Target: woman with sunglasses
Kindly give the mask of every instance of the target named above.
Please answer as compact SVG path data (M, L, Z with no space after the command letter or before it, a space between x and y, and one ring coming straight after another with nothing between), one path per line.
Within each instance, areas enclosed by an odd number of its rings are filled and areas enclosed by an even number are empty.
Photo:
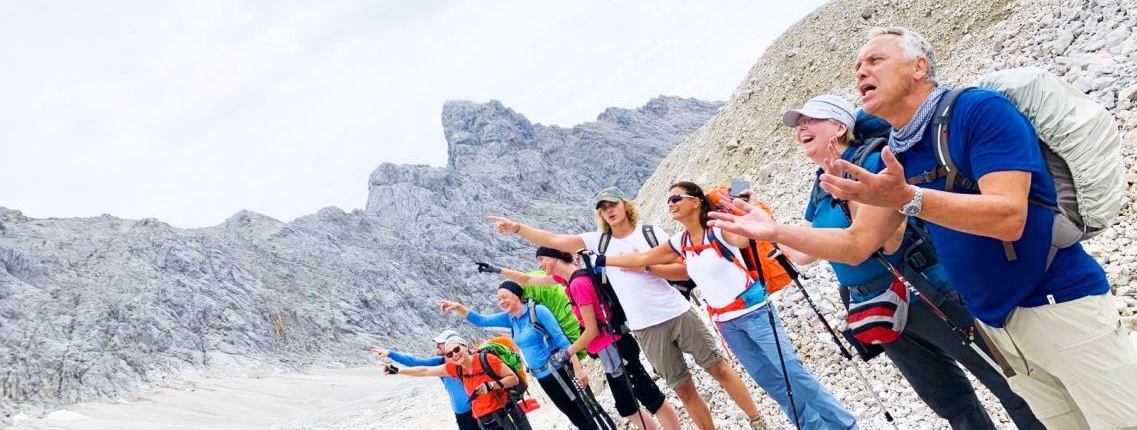
M519 376L496 356L488 353L485 360L501 378L494 380L482 367L481 361L474 359L467 342L461 337L455 335L447 338L441 349L446 361L441 365L400 368L393 365L382 364L385 373L421 377L450 377L460 380L469 397L472 414L481 430L532 430L527 418L516 403L511 402L506 389L517 385L520 381Z
M436 366L445 364L445 343L450 337L459 336L454 330L445 330L433 339L437 350L437 355L429 357L417 357L378 347L372 347L370 351L378 358L388 358L395 363L405 366ZM451 377L445 376L440 378L449 397L459 430L477 430L478 426L471 411L470 398L460 380Z
M655 430L660 427L648 416L653 415L658 418L663 430L680 430L678 415L640 361L640 347L631 335L612 334L601 328L607 321L606 317L611 311L598 297L591 276L574 275L580 268L573 263L572 255L552 248L539 247L536 252L537 266L548 275L529 273L499 267L486 263L479 263L479 271L498 274L523 286L534 285L561 284L570 302L572 312L583 328L583 334L566 350L570 356L585 351L601 360L618 413L644 430ZM640 405L647 409L647 414L640 409Z
M768 305L764 285L735 263L743 260L742 250L750 246L750 239L707 226L712 205L699 186L690 182L679 182L671 185L667 203L671 218L683 225L684 231L674 235L666 242L646 252L604 257L599 264L620 267L634 267L671 262L678 258L684 258L689 276L698 284L712 319L727 344L752 377L780 406L792 422L797 416L799 429L858 429L855 419L814 377L803 365L790 344L772 306ZM792 409L783 372L787 373L794 396ZM733 254L733 261L724 257L725 252ZM774 313L774 324L770 324L770 313Z
M580 430L597 430L601 428L596 420L603 419L610 421L598 403L590 405L585 402L593 397L578 389L573 373L586 375L575 355L565 354L571 345L554 316L545 306L538 304L532 307L540 327L530 322L530 308L523 299L523 288L513 281L504 281L497 291L498 303L503 312L487 315L472 311L460 303L443 300L440 305L442 312L455 312L476 327L497 327L510 329L512 338L524 357L529 374L533 375L552 402ZM592 416L590 406L602 416ZM587 378L581 378L583 385L587 385ZM569 362L573 368L571 372L568 366Z

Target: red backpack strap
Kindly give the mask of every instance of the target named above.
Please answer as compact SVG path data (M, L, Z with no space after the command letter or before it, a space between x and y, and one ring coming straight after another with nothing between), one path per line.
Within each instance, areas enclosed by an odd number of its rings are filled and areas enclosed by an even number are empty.
M737 258L734 255L723 241L715 235L713 229L708 229L708 241L711 245L721 257L735 264L747 277L749 282L753 281L760 278L760 272L757 273L747 267L750 263L748 260L745 264ZM749 254L745 252L740 252L745 257Z

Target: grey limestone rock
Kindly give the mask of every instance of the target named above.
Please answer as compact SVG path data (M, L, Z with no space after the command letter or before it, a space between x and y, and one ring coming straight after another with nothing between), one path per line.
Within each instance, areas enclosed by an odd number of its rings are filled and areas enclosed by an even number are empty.
M722 103L659 96L638 109L609 108L594 121L568 128L535 124L500 103L446 102L441 117L450 154L447 167L381 165L371 174L366 209L347 212L333 206L286 223L255 212L241 211L215 227L182 230L153 219L129 220L107 216L79 219L30 219L15 210L0 208L0 419L16 411L92 399L125 397L149 385L172 383L195 374L247 373L261 368L290 369L313 363L333 365L365 362L367 345L383 345L421 352L424 339L449 326L472 332L454 316L438 314L440 299L456 299L488 311L497 310L491 298L497 278L475 273L473 259L489 259L512 267L532 268L532 248L511 237L497 235L484 217L501 213L555 231L576 232L594 229L589 201L597 190L615 184L633 193L671 149L718 110Z

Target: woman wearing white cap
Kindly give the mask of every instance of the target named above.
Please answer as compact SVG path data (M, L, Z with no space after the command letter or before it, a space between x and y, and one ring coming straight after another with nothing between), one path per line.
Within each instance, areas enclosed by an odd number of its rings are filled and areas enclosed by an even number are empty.
M452 337L457 337L458 333L453 330L445 330L433 339L437 349L438 355L431 357L417 357L382 348L374 347L370 351L378 358L388 358L401 365L409 367L424 366L439 366L445 363L443 356L445 354L444 347L447 340ZM440 379L449 396L459 430L479 430L471 410L470 398L462 384L458 379L448 376L442 376Z
M460 381L465 393L469 396L472 415L476 422L476 428L482 430L532 430L527 418L518 404L510 400L507 390L521 383L521 378L495 354L485 353L477 359L473 359L476 352L470 349L468 342L455 334L444 339L444 363L437 365L400 368L393 365L382 364L384 373L393 375L397 374L418 377L448 377Z
M883 349L924 402L955 429L996 429L994 424L959 365L965 367L999 399L1019 429L1045 429L1022 398L1013 392L1002 374L960 341L951 328L920 300L911 300L903 330L895 340L882 344ZM887 136L890 126L878 118L866 114L856 115L853 105L838 95L822 95L809 100L802 108L786 111L783 115L783 124L794 129L794 136L807 157L820 167L817 176L824 171L839 176L830 166L840 157L875 173L884 169L879 152L857 149L873 147L867 136ZM923 295L933 301L958 327L970 327L974 318L962 304L957 293L949 286L945 271L936 261L934 249L917 243L915 228L903 223L883 247L888 261L901 270ZM843 301L848 308L850 298L855 304L879 296L891 287L895 279L878 260L870 259L857 264L829 261L838 281ZM817 229L848 228L853 222L823 189L815 186L805 213L806 227L778 226L793 231L785 235L810 236ZM786 245L793 240L778 240L784 253L798 264L807 264L817 260L814 256L797 251ZM849 202L850 216L874 216L872 207L860 212L858 203ZM825 245L839 248L852 247L849 243L834 243ZM721 221L713 221L714 225L738 232ZM916 263L912 256L922 254L924 263ZM976 340L984 350L989 350L980 340Z

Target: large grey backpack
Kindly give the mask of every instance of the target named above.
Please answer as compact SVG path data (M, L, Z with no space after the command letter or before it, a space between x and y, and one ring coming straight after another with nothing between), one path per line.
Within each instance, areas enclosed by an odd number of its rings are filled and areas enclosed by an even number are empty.
M1046 262L1049 266L1057 250L1097 235L1114 223L1120 210L1125 186L1123 161L1120 153L1121 137L1113 115L1101 105L1076 88L1046 70L1034 66L1000 71L981 76L974 86L1000 92L1030 120L1040 140L1042 150L1057 191L1057 206L1031 199L1031 203L1051 208L1063 215L1055 217L1051 248ZM977 178L965 178L960 175L948 149L948 132L954 102L959 95L970 88L958 88L946 93L937 108L933 122L936 139L936 154L940 165L936 177L946 176L946 190L951 191L956 187L978 191ZM1003 242L1008 260L1017 259L1011 242Z

